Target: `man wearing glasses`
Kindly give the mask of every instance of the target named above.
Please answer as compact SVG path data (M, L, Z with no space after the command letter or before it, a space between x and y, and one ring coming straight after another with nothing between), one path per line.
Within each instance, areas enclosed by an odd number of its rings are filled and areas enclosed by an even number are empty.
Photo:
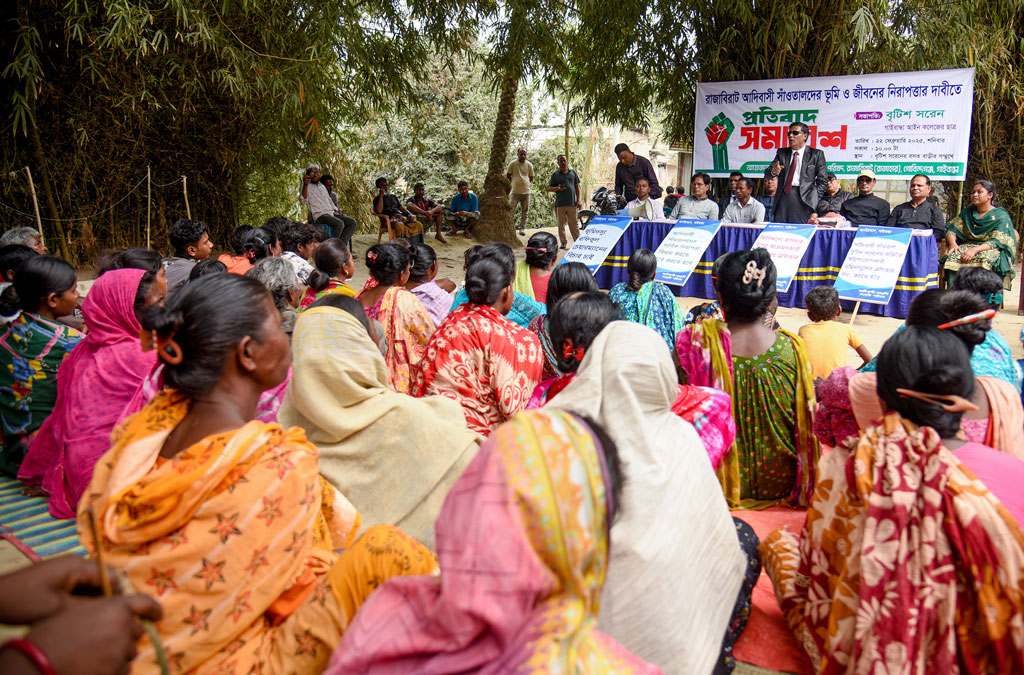
M890 217L890 207L888 202L872 194L876 181L875 174L869 170L862 170L857 179L858 195L844 202L840 211L842 217L857 225L888 225Z
M816 209L819 200L824 196L827 185L827 176L826 162L823 151L806 145L810 130L805 123L794 123L789 126L788 136L790 147L778 149L773 161L764 173L765 178L778 177L779 185L774 204L772 218L773 222L792 223L806 223L817 216Z

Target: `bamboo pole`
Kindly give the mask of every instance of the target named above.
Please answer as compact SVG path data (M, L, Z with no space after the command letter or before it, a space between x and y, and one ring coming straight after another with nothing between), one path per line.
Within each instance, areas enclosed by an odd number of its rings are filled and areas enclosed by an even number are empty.
M150 248L151 230L151 166L147 164L147 224L146 233L147 237L146 242L146 249Z
M37 197L31 172L29 166L25 165L24 169L26 172L29 184L34 207L41 244L45 245L45 237L39 209Z
M191 216L189 202L188 198L187 183L187 176L183 175L182 178L184 198L186 211L186 215L187 219L191 220Z

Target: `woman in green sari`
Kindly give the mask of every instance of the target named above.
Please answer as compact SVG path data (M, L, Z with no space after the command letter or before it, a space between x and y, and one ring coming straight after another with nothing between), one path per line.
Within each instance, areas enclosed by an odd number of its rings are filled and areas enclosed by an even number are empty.
M815 398L808 354L801 338L784 330L775 331L762 320L776 293L776 269L766 249L758 249L729 253L718 261L717 299L726 321L707 319L680 332L675 345L679 362L691 385L715 387L731 395L737 432L735 441L715 468L730 508L760 509L780 503L806 507L813 492L816 465L821 450L812 429Z
M977 180L971 194L971 205L963 209L958 218L947 224L946 240L948 251L944 263L947 285L951 285L952 279L961 268L969 266L980 267L994 271L1002 277L1004 288L1011 289L1014 276L1014 265L1018 244L1018 237L1009 214L1005 209L994 204L995 185L989 180Z
M638 249L631 254L627 263L628 282L621 282L612 287L609 293L610 298L619 306L623 314L623 319L648 326L654 330L666 341L670 350L674 348L676 336L685 326L685 319L673 295L666 286L654 280L658 263L655 254L648 249Z

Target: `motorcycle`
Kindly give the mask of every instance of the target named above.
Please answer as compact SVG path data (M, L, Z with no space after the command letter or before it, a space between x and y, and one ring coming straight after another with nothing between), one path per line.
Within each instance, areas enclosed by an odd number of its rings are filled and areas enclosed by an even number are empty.
M620 198L614 191L604 187L599 187L594 192L591 198L592 208L579 211L580 226L580 230L584 230L591 221L597 215L616 215L620 208L619 202Z

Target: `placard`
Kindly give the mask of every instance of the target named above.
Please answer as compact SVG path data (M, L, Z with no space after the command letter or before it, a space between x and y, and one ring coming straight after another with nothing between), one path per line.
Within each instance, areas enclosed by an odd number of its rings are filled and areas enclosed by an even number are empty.
M913 230L909 228L894 228L878 226L860 225L833 286L841 299L886 305L891 298L906 256Z
M723 177L736 170L748 176L759 176L770 164L779 148L788 146L787 130L793 122L808 124L810 133L808 144L824 151L828 170L840 177L855 177L864 169L872 170L879 179L908 179L919 173L941 180L965 180L973 106L974 68L963 69L770 80L701 83L697 85L693 163L696 171Z
M687 282L722 225L722 221L714 220L691 220L679 219L655 251L657 259L657 271L655 279L663 283L682 286ZM672 222L663 220L653 222Z
M777 271L776 291L782 293L787 292L798 271L800 262L804 255L816 230L816 226L807 224L768 223L750 248L765 248L770 254Z
M559 264L563 264L567 262L581 262L589 268L591 273L595 273L626 230L632 222L632 218L628 216L608 216L598 215L593 218L563 257Z

